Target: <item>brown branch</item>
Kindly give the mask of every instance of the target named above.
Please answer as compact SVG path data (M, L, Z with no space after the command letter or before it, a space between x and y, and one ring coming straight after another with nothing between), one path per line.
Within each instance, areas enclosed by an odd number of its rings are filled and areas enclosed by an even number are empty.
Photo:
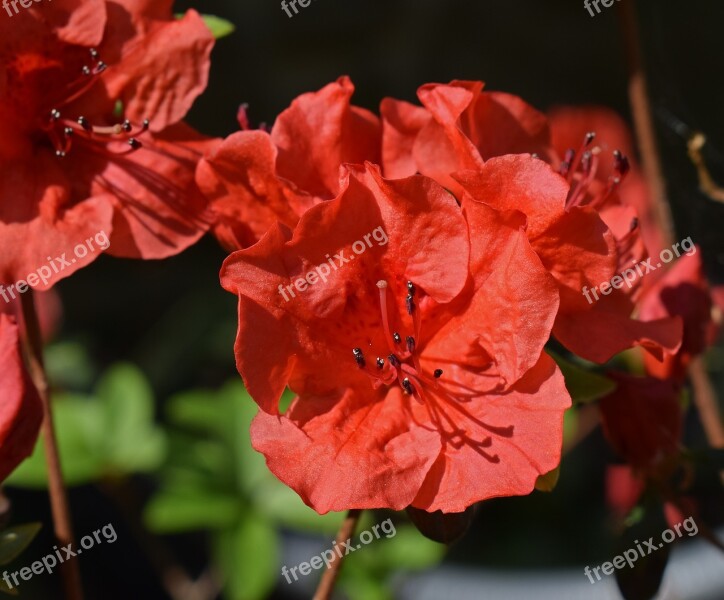
M324 572L314 596L312 600L329 600L333 591L337 577L343 563L343 557L338 557L336 553L328 569ZM361 510L355 509L349 511L337 534L335 542L337 546L341 546L352 537L362 512Z
M43 442L48 473L48 485L55 535L59 546L64 547L75 542L67 495L62 474L56 436L54 428L49 389L43 359L42 337L32 291L27 291L22 297L22 308L24 324L23 333L23 340L29 372L41 400L43 411L43 420L41 428L41 435ZM66 561L60 566L67 600L83 600L83 593L78 561Z

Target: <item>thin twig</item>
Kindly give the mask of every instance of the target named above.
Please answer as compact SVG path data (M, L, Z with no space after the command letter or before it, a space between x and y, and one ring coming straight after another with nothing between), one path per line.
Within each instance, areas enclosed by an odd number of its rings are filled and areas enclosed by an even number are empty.
M53 420L48 382L45 371L43 357L42 338L34 300L33 292L29 290L22 297L22 308L24 324L23 333L23 340L29 371L42 403L43 415L41 434L45 451L45 457L48 473L48 486L55 534L59 547L66 547L70 544L75 544L67 494L63 479ZM60 566L67 600L83 600L83 592L78 561L66 561Z
M328 569L324 573L312 600L329 600L333 591L337 577L343 563L344 558L335 555ZM337 534L335 542L338 547L349 540L353 535L363 510L354 509L349 511Z

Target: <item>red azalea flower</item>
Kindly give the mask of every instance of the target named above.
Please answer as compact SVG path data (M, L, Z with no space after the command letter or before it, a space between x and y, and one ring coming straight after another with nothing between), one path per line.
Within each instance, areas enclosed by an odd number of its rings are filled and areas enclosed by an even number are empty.
M560 460L563 412L571 404L559 369L543 351L558 307L558 289L523 234L524 220L518 211L499 211L464 195L461 208L454 197L430 179L419 176L393 181L383 179L376 166L350 167L339 197L308 210L294 231L279 223L257 245L229 256L221 272L222 286L239 296L239 330L236 348L237 364L249 391L262 409L252 425L252 445L266 456L269 468L317 511L381 507L400 509L410 505L429 511L460 512L481 499L531 493L538 476L555 468ZM540 170L533 159L516 163L492 162L485 168L518 185L491 189L491 194L529 194L559 185L556 174ZM279 414L279 399L286 385L299 395L284 414Z
M644 356L647 373L661 379L671 379L682 384L686 376L686 370L692 359L703 352L715 342L719 327L712 318L713 304L712 295L704 272L699 247L694 247L693 254L680 256L677 261L646 293L639 306L639 312L642 318L649 320L671 317L680 317L684 323L682 346L675 355L666 357L662 363L648 356Z
M0 257L0 282L17 281L101 231L110 236L109 254L128 257L161 258L177 253L198 239L208 227L205 201L194 185L194 170L201 151L208 147L203 138L179 122L205 86L213 37L198 14L190 10L182 20L173 18L170 3L133 0L56 0L23 10L18 15L0 20L0 237L1 246L13 249ZM68 264L50 283L37 285L42 290L98 257L95 251Z
M545 159L551 158L550 133L546 117L518 97L505 93L483 91L484 83L472 81L452 81L449 85L427 84L418 89L418 96L424 108L389 98L382 101L381 108L383 123L383 163L385 175L393 178L410 176L418 172L433 178L457 195L461 192L460 186L451 175L457 172L477 168L490 158L507 154L534 153Z
M604 433L618 455L634 468L644 472L654 472L658 467L668 468L670 458L678 456L682 424L682 408L679 400L680 388L675 382L648 377L636 377L620 373L610 373L611 378L618 384L616 390L601 400L600 407Z
M379 162L380 134L379 119L368 111L351 105L354 87L348 78L344 77L317 92L305 94L297 98L290 107L279 115L270 133L260 130L239 132L230 136L198 165L197 182L211 202L217 217L214 231L221 243L229 250L244 248L256 242L277 221L293 228L304 212L320 201L334 198L340 190L340 168L345 163ZM241 128L246 129L245 118L240 118Z
M21 461L32 453L42 419L42 407L36 391L29 378L22 361L19 345L18 328L7 315L0 313L0 388L3 392L3 399L0 405L0 483L18 466Z
M432 177L458 195L464 190L484 202L487 184L480 170L483 162L509 154L534 153L554 166L566 180L545 200L501 195L504 204L495 208L521 210L528 218L529 239L543 262L560 284L561 308L554 332L559 341L576 354L596 362L605 362L618 352L636 345L642 346L660 358L676 351L681 337L681 324L676 318L647 323L631 319L639 283L594 302L586 300L585 291L601 284L645 257L635 210L619 201L618 188L631 167L623 154L616 154L613 168L600 158L603 144L591 145L593 137L587 133L602 123L607 135L610 120L592 118L588 129L580 130L586 113L576 113L576 119L567 118L568 113L558 113L553 136L557 144L564 144L575 138L575 150L567 148L558 154L552 142L548 119L519 98L505 94L484 91L482 82L453 82L447 85L431 84L421 87L418 94L423 107L389 99L382 102L383 130L383 162L386 175L397 177L419 172ZM627 141L619 136L609 142Z

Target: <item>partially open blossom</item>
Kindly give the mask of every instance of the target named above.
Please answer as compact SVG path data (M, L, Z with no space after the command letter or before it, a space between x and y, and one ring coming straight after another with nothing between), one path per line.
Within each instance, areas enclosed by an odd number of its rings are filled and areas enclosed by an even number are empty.
M42 408L36 391L30 380L23 363L19 345L18 328L14 321L5 314L0 313L0 390L2 390L2 400L0 404L0 483L33 451L42 419Z
M371 113L351 104L354 87L348 78L343 77L317 92L300 95L277 119L270 133L260 130L244 130L231 135L199 165L197 179L200 187L211 200L216 219L215 234L228 250L239 249L253 244L277 221L293 228L304 212L320 201L334 198L340 190L340 167L346 163L379 162L381 140L379 119ZM241 120L242 129L249 127L244 116Z
M273 227L258 244L229 256L220 274L223 286L239 296L239 329L236 349L237 365L253 398L262 409L252 425L252 445L266 456L269 468L320 513L357 507L420 508L427 511L460 512L481 499L531 493L538 476L554 469L560 460L563 412L571 404L559 369L543 351L559 305L558 288L525 237L523 215L516 211L498 211L465 195L461 205L439 185L423 176L385 181L376 166L350 167L338 197L306 211L294 232L282 224ZM553 171L541 171L531 158L513 164L492 162L484 167L520 185L490 190L492 194L545 192L559 183ZM279 412L279 399L287 384L298 396L284 415Z
M181 122L192 102L205 87L213 36L197 13L190 11L181 19L174 18L170 3L145 0L56 0L32 6L13 19L0 19L0 243L5 250L0 258L0 282L11 283L22 279L52 258L64 254L101 231L110 236L109 253L123 257L160 258L175 254L197 240L209 226L205 201L194 184L195 165L208 142ZM51 282L36 286L43 290L99 256L92 252L76 259Z

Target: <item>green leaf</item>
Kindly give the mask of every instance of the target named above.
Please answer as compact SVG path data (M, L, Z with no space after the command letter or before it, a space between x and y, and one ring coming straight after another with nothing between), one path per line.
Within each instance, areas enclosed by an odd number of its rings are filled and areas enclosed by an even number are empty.
M204 529L223 529L233 527L239 519L242 508L237 498L195 490L187 493L178 493L174 491L161 492L155 495L147 505L144 512L144 519L150 529L156 533L163 534L185 532Z
M535 485L535 489L542 492L552 492L555 488L558 482L560 475L560 465L553 470L545 474L538 477Z
M18 557L30 544L42 528L42 524L38 523L31 523L12 527L4 530L0 534L0 565L4 566L10 563Z
M222 18L212 15L201 15L204 22L217 40L227 36L234 32L236 28L233 23ZM177 13L175 18L180 19L184 17L183 13Z
M48 377L53 385L62 389L86 390L90 389L96 370L90 357L82 344L74 342L60 342L49 345L45 350L45 361Z
M220 566L223 576L226 600L262 600L268 597L276 582L279 571L279 554L277 534L271 524L257 515L250 514L242 518L236 528L218 533L214 537L214 550L215 564Z
M108 475L123 475L154 470L162 463L166 452L166 441L163 431L153 423L153 397L143 374L131 365L119 364L108 370L100 381L95 395L59 394L54 398L54 411L62 469L66 483L71 486L86 484ZM30 488L43 488L47 486L46 468L40 439L31 457L22 463L7 481L11 485Z
M369 554L385 571L390 573L400 570L423 570L434 566L444 557L446 550L445 546L427 539L413 526L404 524L398 524L390 538L382 529L378 528L381 537L370 544L370 552L361 555Z
M578 365L568 361L551 350L547 349L547 353L555 360L562 372L564 377L566 386L572 398L574 404L586 404L597 400L609 394L616 389L616 383L610 379L602 375L587 370Z
M104 374L97 388L97 396L104 406L104 414L105 422L103 432L105 443L105 455L107 463L123 473L146 472L156 469L163 461L166 450L166 440L162 431L154 423L154 403L152 391L143 373L135 366L128 364L117 364Z

